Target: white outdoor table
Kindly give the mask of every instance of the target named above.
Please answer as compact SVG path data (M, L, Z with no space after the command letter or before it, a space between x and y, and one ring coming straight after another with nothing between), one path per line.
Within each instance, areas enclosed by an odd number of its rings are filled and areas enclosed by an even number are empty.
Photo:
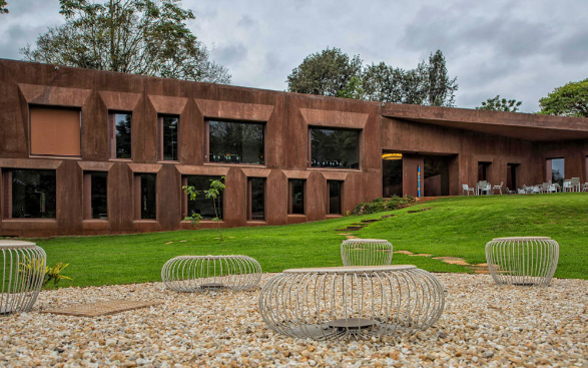
M343 339L364 339L374 337L408 335L429 327L439 319L444 307L444 289L440 282L431 274L412 265L385 265L383 266L364 266L292 269L286 270L270 279L263 287L259 299L259 309L264 320L273 331L294 337L320 340Z

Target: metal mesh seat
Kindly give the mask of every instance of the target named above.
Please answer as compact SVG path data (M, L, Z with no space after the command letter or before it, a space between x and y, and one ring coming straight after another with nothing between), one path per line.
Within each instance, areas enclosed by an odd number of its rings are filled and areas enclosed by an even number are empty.
M374 239L348 239L342 242L341 249L342 262L344 266L366 266L389 265L391 264L393 256L393 247L391 243L386 240Z

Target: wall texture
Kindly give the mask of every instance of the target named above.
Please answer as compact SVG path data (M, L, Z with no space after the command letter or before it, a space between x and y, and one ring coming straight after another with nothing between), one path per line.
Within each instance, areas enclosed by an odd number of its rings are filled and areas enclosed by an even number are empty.
M60 67L0 59L0 168L4 171L14 168L56 169L57 191L57 214L55 219L13 219L6 215L6 182L1 179L0 236L49 236L160 231L192 228L190 223L183 221L183 196L181 185L183 175L226 175L223 227L290 224L327 218L327 179L344 181L343 214L361 202L382 196L382 151L405 153L404 194L416 195L416 165L422 165L424 155L450 155L450 195L461 195L461 183L472 185L477 181L478 161L491 162L489 180L493 183L506 182L506 164L520 164L516 182L530 184L542 182L545 175L544 159L558 157L566 158L566 177L578 176L587 181L588 125L587 120L517 114L387 104L182 81L100 71ZM207 162L205 120L210 118L265 122L265 165L212 164ZM42 156L31 154L30 106L77 108L81 113L81 157ZM309 167L309 126L360 129L360 169L325 169ZM90 171L108 171L108 220L83 220L83 173ZM132 159L111 159L108 111L132 111ZM157 220L138 220L134 208L134 175L140 173L157 173ZM161 161L157 124L158 113L180 115L178 162ZM266 177L266 221L247 221L247 181L249 177ZM307 179L305 215L288 215L288 179ZM203 221L201 227L213 227L214 223Z

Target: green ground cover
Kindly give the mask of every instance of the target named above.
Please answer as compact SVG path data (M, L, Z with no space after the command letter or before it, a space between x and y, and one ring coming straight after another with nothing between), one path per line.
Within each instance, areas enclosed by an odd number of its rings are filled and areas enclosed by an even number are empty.
M365 219L379 218L387 213L395 216L371 224L352 234L364 238L384 238L393 243L394 249L443 256L461 257L470 263L485 263L484 245L494 237L524 235L550 236L560 243L560 257L556 277L588 279L588 194L573 193L520 196L455 197L428 202L400 210L363 216L350 216L337 219L297 225L227 229L223 231L224 241L220 243L216 230L179 231L150 234L84 237L63 237L35 240L47 253L49 266L59 261L71 264L63 273L74 278L73 282L63 281L60 286L85 286L160 281L161 266L173 256L189 254L198 255L245 254L258 260L265 272L278 272L287 268L329 266L341 266L340 243L346 237L337 230ZM394 254L393 264L414 264L426 270L438 272L471 272L465 267L446 264L428 257L413 257L401 254ZM423 212L408 213L422 208L431 208Z

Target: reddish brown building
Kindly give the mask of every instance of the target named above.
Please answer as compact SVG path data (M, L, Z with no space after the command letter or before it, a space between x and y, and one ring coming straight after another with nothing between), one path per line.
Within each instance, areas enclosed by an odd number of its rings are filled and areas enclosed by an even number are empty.
M463 183L471 186L483 179L510 189L574 176L588 181L588 119L408 105L387 104L148 77L92 70L69 68L0 59L0 236L33 236L143 232L190 228L190 223L182 220L191 212L203 215L202 227L213 226L214 204L203 197L188 202L181 185L193 185L198 189L207 189L210 179L225 176L226 189L216 203L224 226L275 225L311 221L342 215L362 201L395 194L417 196L419 176L422 196L461 195Z

